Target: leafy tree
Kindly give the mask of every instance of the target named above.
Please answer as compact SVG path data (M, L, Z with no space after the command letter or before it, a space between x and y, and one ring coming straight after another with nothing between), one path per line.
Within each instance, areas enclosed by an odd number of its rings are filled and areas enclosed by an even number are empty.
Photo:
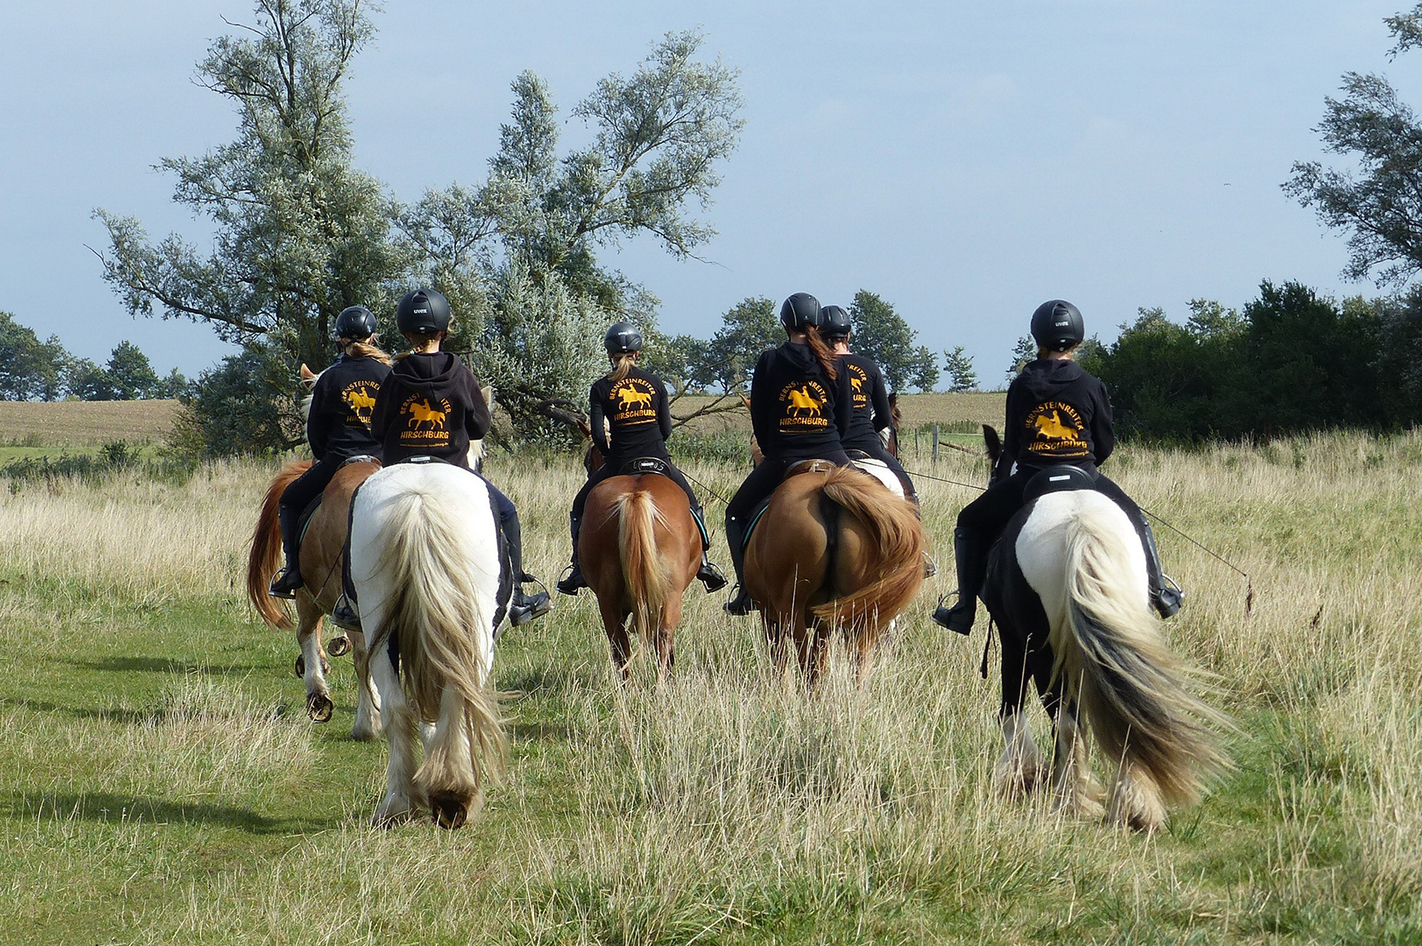
M42 343L32 329L18 323L11 313L0 311L0 400L55 400L60 396L62 385L62 369L70 357L54 335Z
M114 391L114 400L147 399L156 396L161 383L148 358L138 347L127 341L122 341L112 351L106 368Z
M743 123L735 70L695 59L703 37L692 31L666 34L630 76L608 75L571 113L592 128L591 144L561 154L557 111L544 80L529 71L514 79L512 119L501 127L500 150L490 161L487 182L474 190L458 186L428 192L420 202L399 214L399 228L419 250L431 278L466 320L476 370L491 378L502 372L539 376L549 354L527 346L523 316L508 293L548 292L597 327L567 338L578 365L603 364L602 329L612 320L629 318L651 332L657 300L620 273L598 263L596 252L641 233L653 236L676 258L688 257L715 232L688 211L693 202L705 208L719 179L717 167L735 149ZM503 402L516 417L535 418L538 402L564 396L579 404L586 393L583 377L547 376L553 387L505 389Z
M302 440L304 429L294 399L278 395L291 369L283 354L271 346L252 345L235 355L227 356L217 366L202 373L190 391L181 397L182 407L175 424L172 442L181 452L204 457L257 455L294 446Z
M171 370L169 374L159 381L153 397L165 399L179 399L191 393L193 384L176 367Z
M722 315L722 326L700 350L698 359L690 364L692 383L701 390L717 386L724 394L746 387L759 357L764 350L778 346L784 339L784 332L778 319L776 303L767 297L747 297Z
M364 304L376 311L388 310L401 281L412 273L412 249L391 235L392 203L375 180L355 169L343 89L350 61L374 34L362 0L257 0L254 23L241 35L218 38L198 66L198 83L231 101L239 116L237 139L198 158L164 158L158 166L178 178L173 200L214 221L214 251L206 257L175 233L155 245L137 219L95 211L109 232L110 250L100 256L104 274L131 313L186 318L211 324L223 339L244 344L274 345L291 359L322 368L330 362L329 328L338 313L349 305ZM291 391L294 382L283 376L280 390Z
M1015 345L1012 356L1012 360L1007 371L1007 377L1009 382L1020 374L1025 366L1036 359L1038 347L1035 340L1029 335L1019 337Z
M957 346L950 350L945 350L944 355L945 361L944 370L949 376L949 392L962 392L976 389L978 381L972 358L966 354L963 346Z
M852 330L852 346L854 350L871 358L879 365L891 388L900 391L911 385L928 392L936 385L941 374L935 354L925 346L914 344L918 335L890 304L874 293L861 289L855 296L849 308Z
M65 386L70 395L84 401L109 401L117 399L113 379L107 368L87 358L78 358L72 360L66 367Z
M1342 78L1343 99L1325 98L1325 117L1317 128L1328 151L1348 157L1358 173L1325 167L1319 162L1296 162L1283 190L1306 207L1312 206L1327 227L1349 233L1350 258L1343 275L1359 280L1376 271L1379 284L1403 285L1422 270L1422 125L1384 76L1347 72ZM1389 59L1422 45L1422 7L1421 3L1410 12L1385 19L1395 41Z
M1185 328L1193 335L1201 339L1236 336L1247 329L1247 322L1236 309L1225 309L1219 302L1197 298L1188 303L1191 313Z

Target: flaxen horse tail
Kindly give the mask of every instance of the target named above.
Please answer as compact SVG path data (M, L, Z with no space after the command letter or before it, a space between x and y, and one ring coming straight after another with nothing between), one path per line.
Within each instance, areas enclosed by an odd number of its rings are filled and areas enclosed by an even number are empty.
M290 615L277 599L268 594L269 584L282 560L282 550L278 518L279 500L286 487L310 468L312 461L296 461L285 466L277 473L269 486L260 509L252 540L247 569L247 595L255 610L270 627L288 630L294 625Z
M878 614L891 618L903 610L917 593L923 580L924 533L912 503L889 493L878 480L852 467L844 466L830 472L822 489L823 495L861 523L868 533L864 574L877 577L852 593L812 608L812 613L821 619L878 624ZM827 580L833 582L833 565Z
M1189 674L1161 637L1160 623L1144 604L1138 576L1128 566L1131 552L1122 543L1129 537L1112 528L1102 515L1115 509L1104 505L1083 507L1069 522L1065 544L1066 620L1052 620L1051 646L1057 656L1056 673L1065 674L1068 691L1078 687L1080 701L1105 756L1137 782L1148 778L1169 805L1195 802L1209 777L1229 767L1229 759L1217 745L1215 729L1229 726L1227 719L1188 689ZM1130 811L1133 799L1113 798L1113 808ZM1149 798L1148 786L1138 796Z
M658 526L667 529L669 525L649 490L640 487L617 497L614 507L619 521L619 546L623 573L629 598L634 604L632 617L634 629L644 644L655 651L661 627L663 610L671 596L676 592L666 557L659 552L655 533Z
M474 751L471 756L464 741L439 732L428 742L424 760L415 775L416 788L428 799L447 792L475 794L484 782L502 775L508 742L500 720L498 693L485 683L492 673L475 641L478 634L492 634L494 601L476 590L473 577L479 565L471 560L467 530L461 526L458 509L447 503L437 484L406 485L386 509L372 547L380 549L377 570L385 575L394 600L385 602L386 623L374 631L371 650L385 646L392 635L396 636L404 693L419 719L439 720L446 686L460 697L464 724Z

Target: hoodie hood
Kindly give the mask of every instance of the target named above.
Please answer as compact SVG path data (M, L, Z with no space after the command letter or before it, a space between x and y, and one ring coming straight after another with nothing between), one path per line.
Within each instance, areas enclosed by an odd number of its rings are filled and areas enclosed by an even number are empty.
M779 349L789 363L799 370L808 371L819 365L814 353L809 344L805 343L797 343L787 340Z
M416 393L430 395L446 390L451 383L459 363L452 353L442 351L431 353L414 353L394 363L392 374L396 376L408 387Z
M1064 390L1078 383L1086 376L1086 372L1074 360L1064 359L1037 359L1025 366L1020 376L1020 381L1031 393L1034 400L1042 401L1059 397Z

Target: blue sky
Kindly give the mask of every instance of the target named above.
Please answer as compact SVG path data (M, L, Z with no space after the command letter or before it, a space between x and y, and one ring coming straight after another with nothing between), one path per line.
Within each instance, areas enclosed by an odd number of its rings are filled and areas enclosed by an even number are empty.
M998 384L1033 308L1046 298L1067 297L1106 340L1141 306L1162 306L1179 321L1193 296L1243 306L1263 280L1295 279L1337 296L1375 290L1340 280L1346 247L1279 190L1293 161L1322 157L1315 127L1345 70L1383 72L1413 104L1422 105L1422 56L1388 62L1385 17L1407 8L1400 0L1277 4L1127 2L1123 0L927 4L686 2L472 4L391 0L374 18L380 34L356 61L348 92L359 165L408 201L432 187L481 181L510 105L509 81L526 68L544 75L564 115L609 71L630 71L661 33L700 26L706 53L740 69L747 127L706 215L720 233L702 252L713 264L670 259L649 239L602 256L663 299L662 327L709 337L726 309L747 295L782 297L802 289L843 305L862 287L889 299L934 350L965 345L986 385ZM171 203L172 179L152 168L161 157L200 154L235 135L235 119L222 98L193 84L194 65L229 20L252 22L245 0L150 0L134 6L56 0L43 4L6 4L0 14L0 128L0 309L79 354L103 361L121 339L136 342L160 369L196 374L228 351L204 325L130 318L103 280L90 247L103 248L104 230L89 216L96 206L141 218L155 237L176 231L205 246L208 227Z

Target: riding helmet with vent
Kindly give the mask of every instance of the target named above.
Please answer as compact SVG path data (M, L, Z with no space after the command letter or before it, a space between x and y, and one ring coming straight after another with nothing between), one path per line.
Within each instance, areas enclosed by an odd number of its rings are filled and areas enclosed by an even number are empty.
M1078 307L1064 300L1056 299L1045 302L1036 309L1031 320L1031 335L1041 348L1056 351L1065 351L1084 340L1084 322Z
M797 292L786 299L780 309L779 317L782 324L787 330L800 331L821 324L821 308L817 299L809 293Z
M422 335L429 335L448 330L451 320L451 311L448 301L442 293L432 289L418 289L406 294L400 301L397 308L397 326L402 333Z
M851 333L850 315L843 307L836 305L826 305L821 308L821 320L819 326L821 335L827 339L838 339L847 337Z
M605 349L610 354L622 354L639 352L645 342L640 331L633 323L623 321L613 324L608 329L605 336Z
M334 323L331 334L333 340L365 340L376 332L377 323L375 315L366 307L357 305L346 308L339 313Z

